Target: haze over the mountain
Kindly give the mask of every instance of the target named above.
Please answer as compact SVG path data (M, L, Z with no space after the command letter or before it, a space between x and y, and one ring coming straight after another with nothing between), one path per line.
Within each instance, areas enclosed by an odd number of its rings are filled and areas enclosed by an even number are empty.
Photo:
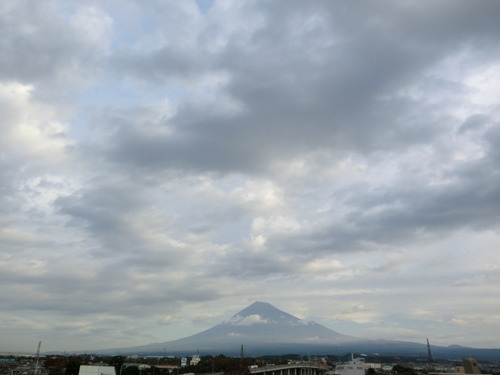
M230 320L217 325L205 331L181 340L175 341L178 342L184 340L188 341L227 342L259 343L263 342L272 343L316 343L326 344L339 343L350 339L350 337L336 332L326 327L311 321L306 321L295 317L264 302L256 302L233 316Z
M173 341L151 344L143 346L120 349L120 353L125 354L131 353L154 354L162 353L179 354L188 354L198 352L205 354L221 354L238 355L242 344L247 355L281 354L293 353L302 354L344 354L352 352L365 353L377 353L391 355L408 355L427 356L427 348L425 344L399 341L379 340L370 340L344 335L317 323L300 319L264 302L256 302L234 315L228 320L200 333ZM474 349L454 345L449 347L432 346L433 352L441 358L460 358L470 356L485 360L498 360L500 356L500 349ZM98 353L116 353L116 349L99 351Z
M353 340L353 338L339 333L317 323L300 319L280 310L268 303L262 302L255 302L231 317L229 320L197 334L184 338L168 342L151 344L134 349L142 352L150 351L187 352L192 351L215 352L226 351L237 352L242 344L251 350L273 350L284 346L325 345L331 345ZM124 351L133 349L129 348Z

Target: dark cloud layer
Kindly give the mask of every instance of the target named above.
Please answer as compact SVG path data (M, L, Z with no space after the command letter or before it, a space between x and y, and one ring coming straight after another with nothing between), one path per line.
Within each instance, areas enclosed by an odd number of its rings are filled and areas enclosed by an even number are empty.
M226 72L229 81L217 88L216 97L208 105L186 102L169 121L155 123L155 130L145 132L143 124L121 127L113 137L115 147L111 149L115 159L150 167L236 172L243 169L253 173L264 169L275 159L284 160L312 149L325 149L342 152L367 152L406 147L431 140L436 133L442 131L432 118L411 122L416 104L412 99L398 97L398 92L411 87L442 61L466 50L470 62L489 54L495 42L497 32L492 14L498 5L494 3L485 4L486 10L464 5L454 9L415 8L391 3L384 7L350 10L355 18L346 25L338 3L332 2L328 7L323 4L296 9L288 6L263 10L263 20L247 38L228 37L225 46L205 57L193 56L200 72ZM166 77L178 74L186 79L190 64L182 64L183 72L172 66L183 53L174 45L168 53L160 45L161 53L133 57L139 62L133 72L147 80L156 80L160 70ZM223 106L224 97L230 97L239 110L213 115L206 106ZM468 21L464 29L455 29L466 17ZM476 47L470 44L477 38L482 40ZM445 11L451 12L446 18L440 18ZM162 128L172 129L163 135ZM156 59L155 68L149 67ZM175 59L167 58L175 53ZM307 24L301 25L300 18Z

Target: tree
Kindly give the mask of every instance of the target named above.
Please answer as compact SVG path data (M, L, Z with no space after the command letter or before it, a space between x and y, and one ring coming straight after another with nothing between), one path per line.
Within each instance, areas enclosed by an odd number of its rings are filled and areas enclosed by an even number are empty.
M53 356L55 357L50 357L46 358L44 362L44 366L47 370L49 374L50 375L64 375L66 370L66 367L68 363L68 359L66 357L58 356Z
M70 357L68 360L66 368L66 375L78 375L80 366L81 364L80 358L76 357Z
M402 366L398 364L393 367L392 372L394 373L406 375L413 375L417 373L411 368Z
M125 360L125 357L121 356L116 356L112 358L110 362L115 368L116 374L120 374L120 371L123 364Z
M123 369L122 374L123 375L140 375L140 372L138 367L136 366L130 366Z

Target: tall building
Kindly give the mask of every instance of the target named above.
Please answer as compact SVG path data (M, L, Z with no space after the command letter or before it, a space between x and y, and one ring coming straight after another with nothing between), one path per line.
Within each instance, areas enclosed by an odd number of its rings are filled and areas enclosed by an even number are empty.
M479 368L477 360L473 358L464 358L463 361L465 372L467 374L479 374L481 373Z

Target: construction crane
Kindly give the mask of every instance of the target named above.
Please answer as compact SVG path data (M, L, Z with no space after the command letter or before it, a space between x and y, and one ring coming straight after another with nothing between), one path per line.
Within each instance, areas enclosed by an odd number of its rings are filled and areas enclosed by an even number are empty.
M39 375L40 370L39 369L39 361L40 353L41 341L39 341L39 342L36 354L36 360L34 372L34 375Z
M430 370L434 369L433 368L433 360L430 345L429 340L427 337L427 342L428 360L428 365Z

